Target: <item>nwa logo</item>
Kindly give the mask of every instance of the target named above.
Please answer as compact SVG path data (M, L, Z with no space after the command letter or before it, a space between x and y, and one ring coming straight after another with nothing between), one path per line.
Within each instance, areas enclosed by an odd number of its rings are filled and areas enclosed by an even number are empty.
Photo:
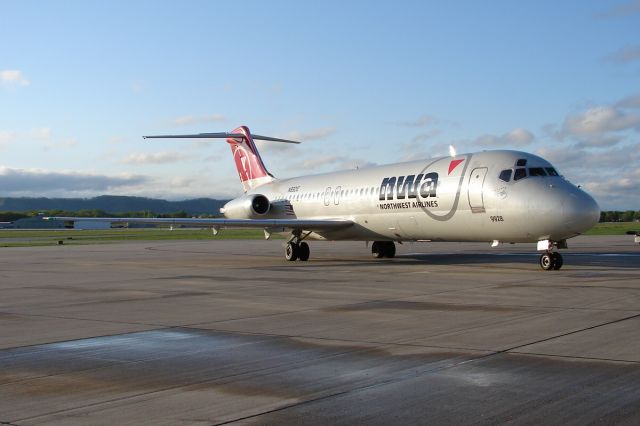
M438 173L432 171L431 173L405 176L391 177L385 177L382 181L380 188L379 199L381 201L397 199L398 200L418 198L418 194L422 198L436 197L436 191L438 180Z

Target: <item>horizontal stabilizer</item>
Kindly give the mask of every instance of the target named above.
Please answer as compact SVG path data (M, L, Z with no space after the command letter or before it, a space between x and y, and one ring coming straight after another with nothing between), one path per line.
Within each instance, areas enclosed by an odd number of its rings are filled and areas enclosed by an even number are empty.
M229 138L240 139L246 139L246 135L241 133L217 132L219 133L201 133L197 134L175 135L159 135L143 136L144 139L159 138L218 138L225 139ZM261 140L275 142L279 142L296 144L300 144L300 141L295 141L284 139L266 136L257 135L252 133L251 136L254 140Z

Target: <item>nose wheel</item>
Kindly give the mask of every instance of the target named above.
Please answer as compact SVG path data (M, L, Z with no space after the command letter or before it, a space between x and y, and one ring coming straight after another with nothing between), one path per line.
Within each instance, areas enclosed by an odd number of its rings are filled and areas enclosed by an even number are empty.
M540 256L539 263L543 270L559 270L563 265L563 258L561 254L557 252L545 252Z

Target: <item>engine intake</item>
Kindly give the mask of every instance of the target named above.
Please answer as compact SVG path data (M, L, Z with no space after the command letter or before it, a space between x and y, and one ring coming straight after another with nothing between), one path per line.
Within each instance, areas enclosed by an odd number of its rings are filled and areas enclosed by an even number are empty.
M219 210L225 217L235 219L250 219L266 215L270 210L271 204L266 196L259 194L251 194L231 200L224 207Z

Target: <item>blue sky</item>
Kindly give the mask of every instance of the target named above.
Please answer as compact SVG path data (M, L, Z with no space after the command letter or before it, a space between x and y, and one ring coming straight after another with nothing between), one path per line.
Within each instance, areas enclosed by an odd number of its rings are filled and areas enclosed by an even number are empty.
M0 2L0 196L91 196L105 194L138 195L175 199L204 196L229 197L242 192L227 146L223 141L200 142L184 140L143 141L141 135L231 130L243 123L259 134L302 139L302 146L261 145L261 152L270 171L280 178L447 154L450 143L460 152L502 148L521 149L547 157L570 180L587 188L605 209L638 209L640 170L640 1L455 1L451 2L409 1L392 2L198 1L166 2L6 1Z

